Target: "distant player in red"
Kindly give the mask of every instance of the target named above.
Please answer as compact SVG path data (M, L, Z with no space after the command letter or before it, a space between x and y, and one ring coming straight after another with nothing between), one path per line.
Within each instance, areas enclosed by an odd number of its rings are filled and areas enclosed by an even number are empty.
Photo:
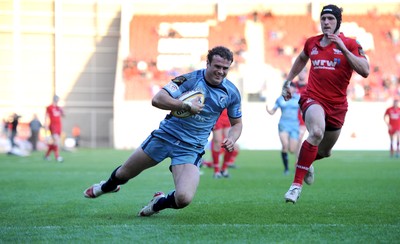
M322 34L308 38L302 51L296 59L287 77L282 89L282 96L287 100L291 99L290 86L291 82L304 68L310 59L311 63L307 87L302 94L299 102L308 132L308 136L301 146L296 168L294 180L288 191L285 195L286 202L296 203L302 190L303 180L308 184L314 183L314 172L312 164L315 160L330 156L333 147L338 139L344 122L348 107L347 98L347 89L353 70L365 78L369 75L369 65L361 45L354 39L346 37L339 30L342 19L342 9L334 5L327 5L322 8L320 16L320 23Z
M211 144L212 163L204 162L205 165L210 166L214 168L213 178L229 177L228 167L234 167L234 163L239 150L239 149L236 143L232 152L228 152L221 147L223 139L227 136L228 131L231 126L227 112L226 108L221 114L215 125L213 129L213 134ZM221 169L220 166L219 159L222 152L224 154L223 163Z
M384 119L388 127L388 131L390 138L390 156L393 157L394 155L394 143L396 140L396 157L399 157L400 151L399 146L400 142L400 111L399 104L398 106L399 100L394 98L393 105L394 106L388 107L384 115Z
M47 107L46 108L45 121L46 129L46 133L49 129L51 135L51 139L48 143L48 149L45 155L45 160L50 160L50 154L53 150L56 160L59 162L63 162L63 158L59 155L60 139L61 141L60 137L62 129L62 124L61 119L64 115L63 109L62 108L58 106L59 97L54 95L53 99L53 103Z

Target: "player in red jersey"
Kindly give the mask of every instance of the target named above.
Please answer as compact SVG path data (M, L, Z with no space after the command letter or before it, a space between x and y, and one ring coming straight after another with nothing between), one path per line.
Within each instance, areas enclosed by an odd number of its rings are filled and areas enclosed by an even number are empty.
M390 156L393 157L394 155L394 143L396 139L396 157L399 157L400 149L399 150L400 138L400 111L399 104L398 106L399 101L398 99L394 99L393 104L394 105L390 107L385 111L384 118L384 119L388 127L388 131L390 139Z
M289 88L291 82L301 71L310 59L311 63L307 87L302 94L299 102L308 132L308 136L302 144L298 158L294 180L288 191L285 195L286 202L296 203L302 190L303 180L308 184L314 183L314 172L311 166L314 161L331 155L331 151L339 136L343 125L348 107L347 98L347 89L353 70L365 78L369 75L369 65L361 45L354 39L346 37L339 30L342 19L342 9L334 5L327 5L322 8L320 16L320 22L322 34L308 38L302 51L296 59L284 83L282 90L282 96L288 100L291 96Z
M221 148L222 142L225 137L226 137L229 130L231 126L227 112L226 108L221 114L215 125L214 125L211 144L212 163L206 162L202 163L206 165L214 168L214 172L213 176L214 178L229 177L228 167L234 167L234 163L239 151L237 144L235 144L233 151L229 152ZM223 162L221 169L220 167L219 158L222 153L224 153Z
M62 108L58 106L59 97L54 95L53 99L53 103L47 107L46 108L45 120L46 135L48 130L49 132L50 130L51 138L51 139L48 144L48 149L45 155L45 160L50 160L49 156L52 151L54 151L54 153L55 157L58 162L63 162L63 158L59 155L60 137L62 129L62 124L61 119L64 115L63 109Z

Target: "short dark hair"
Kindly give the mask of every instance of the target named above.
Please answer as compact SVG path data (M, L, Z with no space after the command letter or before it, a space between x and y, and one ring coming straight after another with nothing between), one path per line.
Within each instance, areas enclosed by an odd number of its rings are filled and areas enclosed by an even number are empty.
M228 48L221 46L217 46L208 51L207 60L208 63L211 64L213 57L213 56L217 55L231 62L232 64L233 60L233 55L232 50L231 52Z

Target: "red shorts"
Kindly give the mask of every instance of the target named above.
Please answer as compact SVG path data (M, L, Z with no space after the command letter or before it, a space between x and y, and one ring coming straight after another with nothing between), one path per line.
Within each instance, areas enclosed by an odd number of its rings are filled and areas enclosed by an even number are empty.
M61 125L53 124L52 123L49 127L49 129L52 135L53 134L61 135Z
M392 127L388 130L389 135L392 136L397 133L400 132L400 128Z
M344 123L346 114L348 110L348 106L347 103L339 104L332 104L325 102L317 101L303 94L300 99L299 102L301 110L304 116L307 110L311 105L316 104L320 105L324 109L325 115L326 128L327 130L332 129L341 129Z
M221 114L216 123L214 126L213 130L217 130L225 128L230 128L231 124L230 123L229 118L227 114L227 110L225 109Z

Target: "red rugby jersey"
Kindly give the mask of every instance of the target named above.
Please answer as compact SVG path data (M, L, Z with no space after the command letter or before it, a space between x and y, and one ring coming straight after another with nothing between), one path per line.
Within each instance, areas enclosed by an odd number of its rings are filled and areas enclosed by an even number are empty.
M386 110L385 115L389 117L389 124L392 130L399 130L400 128L400 108L396 108L393 106L391 107L390 107Z
M336 44L332 43L323 48L320 44L323 34L308 38L304 46L304 53L310 58L311 64L307 88L305 92L309 96L317 100L321 100L335 104L340 104L347 103L347 89L353 70L343 53L336 47ZM365 58L361 45L354 39L346 37L341 32L339 36L343 41L348 50L356 56Z
M61 107L53 105L51 105L46 108L46 112L48 115L50 119L50 123L53 125L61 125L61 116L63 115L63 111Z

